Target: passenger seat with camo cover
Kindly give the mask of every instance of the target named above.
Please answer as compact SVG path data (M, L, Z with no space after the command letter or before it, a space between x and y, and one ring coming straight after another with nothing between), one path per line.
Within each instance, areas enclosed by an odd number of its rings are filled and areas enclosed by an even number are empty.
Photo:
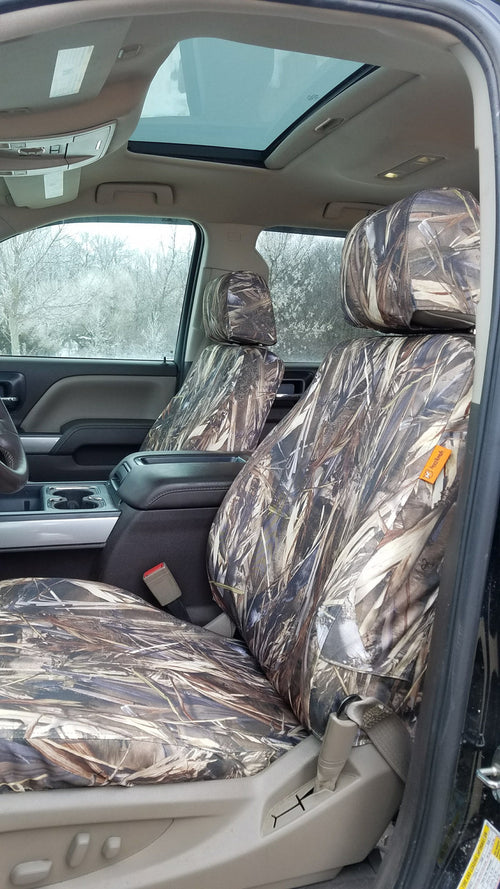
M475 198L455 189L422 192L360 222L346 240L342 281L345 310L354 323L391 334L357 339L336 347L325 359L304 398L268 436L237 477L216 518L210 535L208 571L215 598L236 624L242 640L219 637L203 628L183 623L122 590L89 581L25 579L0 583L0 780L5 791L39 791L35 807L32 794L18 793L12 832L1 839L0 866L4 878L33 825L44 826L54 872L47 882L65 879L67 827L101 841L103 821L113 836L126 836L125 821L132 821L143 851L123 861L133 847L125 842L113 861L88 857L78 874L92 872L93 887L141 886L188 888L296 886L335 875L341 867L366 857L398 807L404 785L386 761L360 734L334 789L314 787L320 742L331 714L348 694L372 695L400 716L411 734L418 710L442 562L455 507L462 468L473 373L473 345L470 334L479 282L479 219ZM425 468L437 449L447 459L430 483ZM43 848L31 845L30 855L43 858Z

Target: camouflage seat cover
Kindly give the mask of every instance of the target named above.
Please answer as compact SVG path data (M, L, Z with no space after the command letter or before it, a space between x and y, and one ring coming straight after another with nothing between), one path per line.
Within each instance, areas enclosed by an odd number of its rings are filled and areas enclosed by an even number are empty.
M269 290L263 278L253 272L239 271L226 274L209 282L204 292L203 305L203 320L206 335L215 342L204 349L196 361L181 388L152 426L142 445L142 450L179 450L240 451L253 450L257 445L284 371L283 362L266 347L276 343L275 319Z
M415 311L452 312L451 324L473 315L479 294L479 209L472 195L452 188L419 193L358 223L347 237L342 258L342 295L345 314L358 325L393 331L406 335L363 338L339 345L326 357L304 398L265 440L232 487L211 529L209 571L215 599L230 615L271 682L304 725L321 737L330 711L349 693L375 694L411 722L415 715L425 663L441 564L458 489L472 389L474 352L471 337L453 333L411 334ZM452 452L434 486L419 477L434 448L444 448Z
M2 637L0 709L0 790L23 790L79 786L126 785L212 778L228 778L257 773L302 738L305 732L287 709L243 644L179 621L133 595L106 585L85 581L29 579L0 583L0 630Z
M88 581L19 580L0 583L0 783L6 789L207 779L254 774L311 731L321 736L327 716L340 698L353 691L374 693L397 710L411 724L418 706L441 564L457 494L471 394L473 349L470 337L454 333L407 334L422 298L440 313L453 297L455 311L469 315L478 295L479 212L472 196L453 190L424 193L377 214L354 229L345 245L343 283L347 311L382 327L389 286L400 309L391 308L391 328L405 333L388 337L362 338L337 347L327 356L306 396L261 445L234 483L213 525L209 545L209 575L216 599L236 621L244 642L228 640L170 618L131 594ZM434 447L451 451L433 486L420 476Z

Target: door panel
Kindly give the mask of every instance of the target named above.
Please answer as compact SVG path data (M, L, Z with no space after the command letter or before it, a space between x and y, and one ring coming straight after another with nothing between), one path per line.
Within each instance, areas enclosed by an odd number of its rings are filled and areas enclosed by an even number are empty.
M66 424L72 421L97 419L156 418L171 396L175 387L175 376L165 377L126 375L94 375L73 376L60 379L47 389L24 418L22 424L24 431L28 433L52 433L61 431Z
M201 231L189 221L154 217L106 217L59 222L19 234L0 242L0 266L2 271L0 345L0 393L18 429L24 433L32 480L102 479L122 456L139 447L147 430L177 389L177 355L181 355L194 277L202 242Z
M138 450L150 426L174 394L177 386L176 368L174 364L152 363L145 365L123 362L81 362L65 359L4 358L0 359L0 387L7 374L20 374L25 381L25 397L13 407L11 414L21 432L30 468L30 479L34 481L97 480L106 478L117 463L125 456ZM315 368L296 365L286 367L284 378L264 431L266 435L297 402L314 377Z
M139 362L10 357L0 358L0 393L7 392L6 403L21 434L27 452L31 480L103 479L123 456L138 449L149 427L174 394L177 383L177 372L174 362ZM20 378L24 384L16 389L16 402L9 402L8 382Z

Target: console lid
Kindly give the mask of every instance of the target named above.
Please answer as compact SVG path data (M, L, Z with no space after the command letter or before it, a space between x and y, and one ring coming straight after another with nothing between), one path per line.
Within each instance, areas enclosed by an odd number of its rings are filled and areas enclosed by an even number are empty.
M195 451L155 452L143 451L129 455L120 462L111 473L110 480L119 500L138 510L193 508L217 506L246 461L248 454L204 452Z

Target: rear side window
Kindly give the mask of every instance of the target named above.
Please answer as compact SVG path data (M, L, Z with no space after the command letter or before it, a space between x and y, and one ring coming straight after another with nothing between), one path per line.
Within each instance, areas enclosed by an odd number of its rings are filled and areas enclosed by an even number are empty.
M88 220L62 223L34 230L14 237L0 244L0 352L6 355L153 360L172 359L174 355L185 291L196 240L195 225L181 221L98 221Z
M345 320L340 304L340 282L341 254L345 238L328 235L271 230L260 233L256 246L269 267L269 282L276 318L278 343L273 349L287 362L314 364L319 363L336 342L368 334L352 326Z

